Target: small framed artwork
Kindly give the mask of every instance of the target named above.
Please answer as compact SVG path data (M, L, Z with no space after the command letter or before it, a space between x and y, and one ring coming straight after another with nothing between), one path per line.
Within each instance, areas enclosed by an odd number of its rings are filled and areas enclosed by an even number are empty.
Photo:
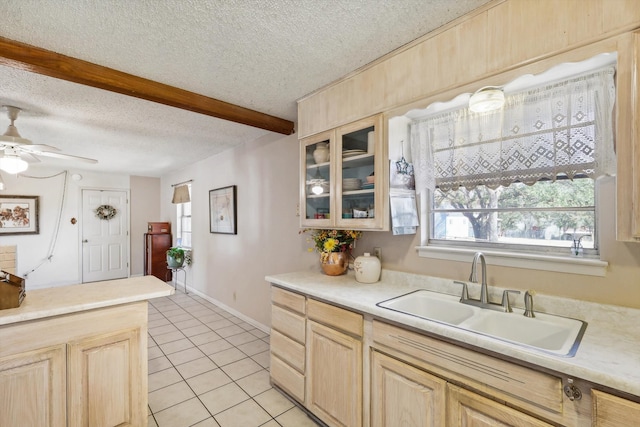
M39 234L39 196L0 195L0 235L37 234Z
M210 221L210 233L237 234L236 190L236 186L234 185L209 191Z

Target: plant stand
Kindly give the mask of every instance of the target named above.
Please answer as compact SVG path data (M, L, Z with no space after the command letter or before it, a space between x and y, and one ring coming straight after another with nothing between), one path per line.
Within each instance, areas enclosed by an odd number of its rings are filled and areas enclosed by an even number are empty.
M168 270L165 276L165 278L168 276L169 272L173 272L173 277L174 287L177 291L177 276L179 271L182 271L184 274L184 288L185 294L188 294L187 288L186 271L183 267L167 267Z

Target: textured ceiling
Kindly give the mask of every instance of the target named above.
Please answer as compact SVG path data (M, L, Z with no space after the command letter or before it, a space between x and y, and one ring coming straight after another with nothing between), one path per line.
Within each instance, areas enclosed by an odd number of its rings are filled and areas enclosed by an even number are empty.
M3 0L0 4L1 36L290 120L296 121L296 100L434 29L484 4L487 0L91 0ZM157 176L266 135L270 132L170 107L11 68L0 66L0 105L17 105L25 110L16 123L23 137L62 149L65 153L99 159L99 164L89 165L46 158L44 164L147 176ZM0 133L9 125L5 114L0 115Z

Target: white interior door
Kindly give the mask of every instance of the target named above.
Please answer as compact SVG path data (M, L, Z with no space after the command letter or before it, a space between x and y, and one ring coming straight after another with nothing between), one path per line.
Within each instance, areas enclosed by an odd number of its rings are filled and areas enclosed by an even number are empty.
M95 190L82 190L82 269L82 283L123 278L128 277L128 206L127 193L123 191ZM117 209L114 217L108 220L99 218L96 214L96 209L104 204Z

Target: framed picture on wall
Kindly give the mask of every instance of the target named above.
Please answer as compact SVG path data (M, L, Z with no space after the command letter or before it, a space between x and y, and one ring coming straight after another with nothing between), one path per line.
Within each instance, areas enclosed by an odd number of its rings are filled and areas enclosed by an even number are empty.
M210 223L210 233L237 234L236 190L236 186L234 185L209 191Z
M0 235L37 234L39 234L39 196L0 195Z

